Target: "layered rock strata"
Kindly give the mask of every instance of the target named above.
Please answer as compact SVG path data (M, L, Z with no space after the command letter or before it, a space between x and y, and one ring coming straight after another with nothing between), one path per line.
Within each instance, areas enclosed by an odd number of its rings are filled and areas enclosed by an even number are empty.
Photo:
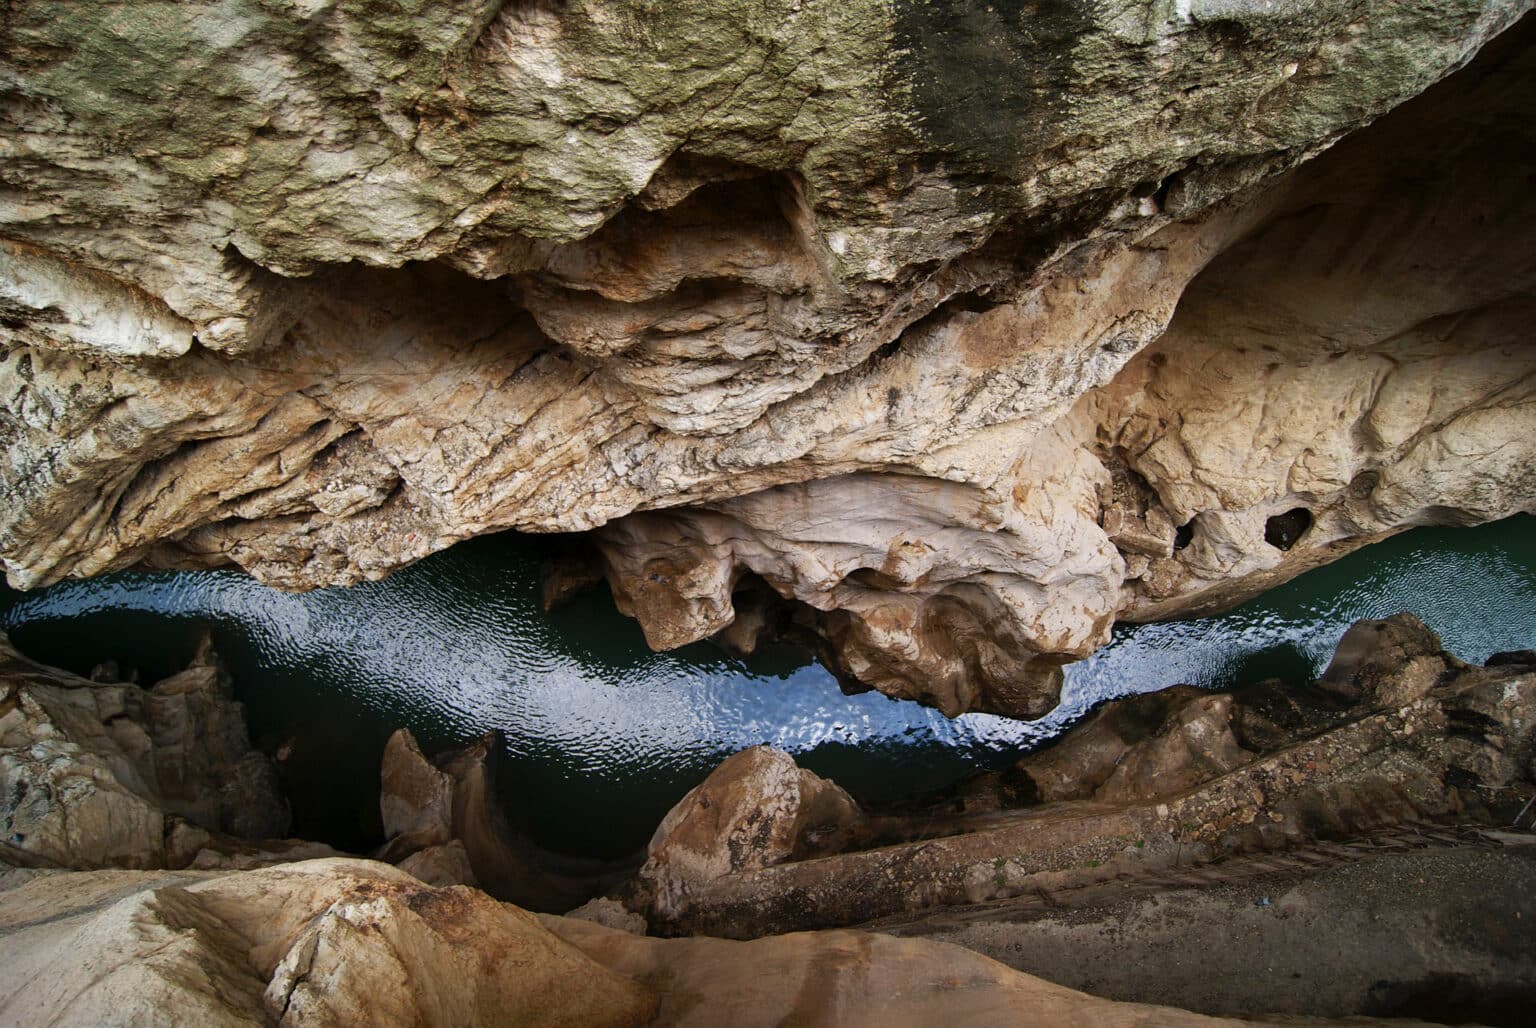
M1533 509L1536 354L1526 328L1536 307L1536 213L1526 184L1534 140L1497 112L1530 88L1536 63L1529 48L1499 53L1254 196L1172 226L1123 249L1100 251L1026 301L934 321L906 336L892 368L973 362L980 396L993 387L1016 398L1033 389L1061 389L1060 400L933 450L923 443L881 475L849 474L764 491L697 510L635 514L596 532L620 606L641 619L654 645L673 645L716 631L747 649L763 627L809 631L850 688L869 685L955 713L973 708L1035 718L1054 706L1056 666L1106 643L1112 622L1212 612L1395 531L1422 524L1467 524ZM1056 364L1045 347L1061 337L1098 342ZM914 406L932 399L932 374L920 371L916 389L896 388ZM1155 325L1139 343L1133 326L1149 316ZM1114 364L1103 376L1084 375L1096 361Z
M1070 1026L1254 1024L1196 1015L1168 1007L1113 1003L1051 984L952 945L847 931L738 942L713 939L653 940L562 917L537 918L467 887L433 888L379 863L336 859L217 876L123 871L0 877L0 1017L11 1023L282 1025L405 1024L438 1025L774 1025L796 1023L884 1026L924 1025L955 1017L969 1023L1041 1022Z
M1521 0L1418 4L1008 4L535 2L83 5L24 0L0 24L0 395L0 559L19 588L131 566L236 566L290 589L376 577L466 536L501 529L594 529L615 594L662 647L730 629L741 646L783 621L815 634L846 681L941 706L1035 716L1053 704L1058 665L1101 645L1116 617L1161 617L1230 601L1366 541L1413 524L1486 520L1533 507L1530 354L1522 333L1532 300L1528 25L1491 44L1477 65L1288 177L1277 177L1458 69L1531 7ZM755 596L739 625L734 594Z
M462 748L427 759L408 730L400 729L389 738L382 758L380 806L386 842L375 855L432 885L475 885L496 898L533 911L563 912L571 909L625 877L613 865L557 855L541 849L512 829L507 816L508 801L498 789L500 759L506 748L502 736L494 731Z
M93 681L27 660L0 634L0 837L0 861L25 867L62 868L242 867L330 854L328 846L281 839L289 829L289 807L278 790L275 764L249 745L243 708L230 697L230 684L205 637L190 667L148 687L118 681Z
M1536 659L1528 654L1474 668L1443 652L1437 637L1409 614L1380 622L1360 622L1347 634L1325 679L1310 690L1284 690L1269 682L1235 695L1210 696L1185 687L1112 705L1095 720L991 783L998 796L962 814L942 813L885 825L885 845L795 859L794 848L780 845L737 859L711 877L695 876L685 890L638 889L630 901L646 905L653 929L745 937L809 928L853 924L897 913L1000 900L1206 863L1236 854L1283 850L1409 823L1448 821L1508 825L1536 789ZM652 853L665 852L666 840L659 832ZM736 793L750 792L751 781L735 785Z

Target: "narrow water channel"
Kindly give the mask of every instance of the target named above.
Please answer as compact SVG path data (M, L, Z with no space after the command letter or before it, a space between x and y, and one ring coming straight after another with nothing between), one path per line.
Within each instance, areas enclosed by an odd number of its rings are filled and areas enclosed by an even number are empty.
M705 643L657 655L600 590L548 615L538 609L538 538L509 534L472 540L420 562L383 582L295 595L268 589L237 572L123 573L27 593L0 590L0 625L29 656L82 673L111 658L149 682L182 666L202 629L211 630L262 749L283 753L282 767L295 812L294 834L360 850L375 841L379 754L390 730L408 725L430 752L498 728L506 735L509 759L508 798L515 819L538 843L567 853L616 856L640 847L667 808L729 753L759 742L780 746L870 803L897 799L945 786L983 764L997 764L1055 734L1102 699L1185 682L1216 688L1265 677L1308 678L1324 667L1334 643L1352 621L1411 609L1440 633L1453 653L1479 662L1498 650L1536 647L1536 517L1522 516L1473 529L1421 529L1368 548L1218 617L1118 629L1113 645L1068 670L1062 706L1037 723L973 714L955 719L875 694L843 697L829 674L789 648L740 661Z

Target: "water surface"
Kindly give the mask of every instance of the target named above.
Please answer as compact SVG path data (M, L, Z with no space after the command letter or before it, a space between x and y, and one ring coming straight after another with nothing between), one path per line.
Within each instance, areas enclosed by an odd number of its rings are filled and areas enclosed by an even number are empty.
M27 593L0 592L0 624L25 653L81 673L114 658L149 682L186 662L200 630L211 630L262 748L282 752L297 834L357 849L369 846L377 833L377 766L384 739L396 726L409 726L430 752L498 727L508 740L508 798L515 817L536 840L565 852L616 855L641 845L667 808L729 753L759 742L780 746L870 803L896 799L947 785L982 765L996 765L1054 735L1101 700L1182 682L1217 688L1271 676L1301 679L1318 674L1345 628L1355 620L1411 609L1442 634L1449 650L1476 662L1499 650L1536 647L1536 518L1524 516L1473 529L1421 529L1368 548L1218 617L1117 629L1113 645L1069 669L1061 708L1032 724L975 713L951 721L933 711L873 694L843 697L830 675L797 650L780 649L743 662L705 643L664 654L650 653L636 624L618 614L606 595L594 592L549 615L538 609L537 538L507 534L464 542L377 583L294 595L262 587L238 572L123 573Z

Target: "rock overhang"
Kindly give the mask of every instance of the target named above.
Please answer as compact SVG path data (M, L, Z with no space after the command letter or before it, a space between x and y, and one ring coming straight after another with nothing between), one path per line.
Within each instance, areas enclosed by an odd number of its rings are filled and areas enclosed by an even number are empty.
M732 592L746 574L768 583L847 679L942 706L1036 716L1054 701L1055 667L1102 644L1115 617L1162 617L1233 600L1370 539L1415 523L1484 520L1531 507L1529 373L1518 333L1534 276L1510 240L1529 239L1530 209L1509 186L1531 143L1499 116L1528 81L1521 35L1409 111L1283 179L1275 177L1453 71L1530 6L1519 2L1388 7L1360 20L1349 6L1030 4L844 3L840 5L454 4L403 12L377 4L210 8L18 6L7 25L5 252L37 254L98 318L49 316L56 303L5 309L6 509L0 539L9 578L22 587L124 567L237 565L289 589L375 578L460 538L492 530L597 530L616 592L663 642L688 641L732 624ZM1264 541L1269 521L1301 509L1311 522L1286 550ZM1460 204L1495 230L1448 231ZM150 326L103 344L101 324ZM1382 176L1384 152L1418 175ZM1372 263L1389 242L1407 256Z

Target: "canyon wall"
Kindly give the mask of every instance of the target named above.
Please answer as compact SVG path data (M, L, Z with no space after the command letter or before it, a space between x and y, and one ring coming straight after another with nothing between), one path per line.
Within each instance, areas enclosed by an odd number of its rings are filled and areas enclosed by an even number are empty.
M1536 300L1530 2L1156 2L655 4L641 0L63 4L22 0L6 8L0 46L0 560L17 588L124 568L236 566L285 589L374 579L457 540L492 531L591 532L616 598L660 648L716 634L749 649L764 631L809 633L845 682L940 706L1036 716L1054 705L1060 665L1101 646L1116 618L1159 618L1223 606L1383 535L1422 523L1471 523L1536 508L1536 351L1523 336Z

